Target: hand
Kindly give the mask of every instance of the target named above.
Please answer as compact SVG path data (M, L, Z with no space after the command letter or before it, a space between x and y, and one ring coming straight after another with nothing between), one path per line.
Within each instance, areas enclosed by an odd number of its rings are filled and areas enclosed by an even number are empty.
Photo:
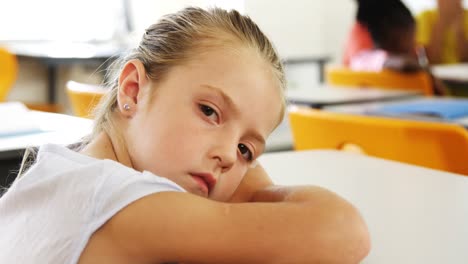
M409 56L399 55L390 55L386 60L384 63L384 68L390 69L403 72L414 72L422 70L422 68L417 60L418 59L413 58Z
M438 1L439 23L444 27L450 27L455 23L461 19L463 18L463 14L464 12L463 7L460 0L440 0Z
M435 95L440 96L448 95L448 91L447 88L441 80L437 78L433 75L432 74L430 75L432 80L434 93Z

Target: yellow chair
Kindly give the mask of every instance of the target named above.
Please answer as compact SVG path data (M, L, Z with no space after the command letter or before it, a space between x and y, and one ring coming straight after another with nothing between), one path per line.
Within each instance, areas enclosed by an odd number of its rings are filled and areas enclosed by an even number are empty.
M5 101L11 88L16 80L18 72L18 64L16 56L8 51L7 49L0 47L0 102Z
M322 111L308 108L297 108L289 111L289 116L295 150L316 149L335 149L342 150L350 148L372 156L453 172L468 175L468 132L461 126L454 124L410 120L371 116L364 116Z
M362 71L354 71L348 68L337 66L330 66L325 69L326 82L331 85L355 87L369 87L367 86L377 87L385 89L404 89L420 91L425 95L433 95L432 81L430 76L426 72L406 73L401 73L396 71L384 70L380 72Z
M106 93L106 89L98 85L86 84L70 81L66 82L66 89L74 114L81 117L92 118L92 112L102 97Z

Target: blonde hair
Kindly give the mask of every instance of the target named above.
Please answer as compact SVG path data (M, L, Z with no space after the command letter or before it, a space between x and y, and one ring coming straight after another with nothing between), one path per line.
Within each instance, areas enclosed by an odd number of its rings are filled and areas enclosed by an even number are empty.
M147 73L147 77L154 81L162 80L172 67L187 62L196 52L203 49L220 47L226 44L238 44L243 45L254 50L271 65L272 69L278 80L278 87L283 98L281 108L281 119L284 113L285 105L283 92L286 83L282 64L272 44L255 23L249 17L245 16L234 10L228 11L217 8L205 10L200 8L188 7L176 13L165 16L146 30L138 47L114 62L110 67L114 71L107 75L110 81L107 85L109 90L95 110L95 123L93 131L88 140L93 138L102 131L109 133L114 130L113 113L117 106L118 79L120 72L125 64L132 59L137 59L142 62Z

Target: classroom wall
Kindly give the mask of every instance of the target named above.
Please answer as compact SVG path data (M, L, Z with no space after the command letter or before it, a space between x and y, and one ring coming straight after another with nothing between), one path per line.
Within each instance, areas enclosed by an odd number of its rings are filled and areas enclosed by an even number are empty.
M326 56L331 58L331 63L340 63L344 42L354 19L355 7L353 0L336 0L320 1L298 0L278 0L274 1L262 0L245 0L245 13L252 17L275 44L281 57L288 58ZM289 66L285 68L289 89L307 89L319 86L319 71L316 64Z
M336 0L320 1L298 0L278 0L274 1L264 0L246 0L245 5L245 12L252 17L272 40L277 47L279 52L282 57L294 57L324 55L330 55L336 62L341 56L341 52L343 43L354 16L355 7L352 0Z

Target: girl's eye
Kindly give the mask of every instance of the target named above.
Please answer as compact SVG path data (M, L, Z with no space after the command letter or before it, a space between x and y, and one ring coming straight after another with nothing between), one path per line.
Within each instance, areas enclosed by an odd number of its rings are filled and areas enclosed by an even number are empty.
M242 144L238 144L238 148L241 154L244 158L245 160L249 161L249 162L253 160L253 155L249 148L246 145Z
M218 113L212 108L206 105L200 104L199 106L201 111L202 111L204 115L208 117L214 121L217 122L219 118Z

